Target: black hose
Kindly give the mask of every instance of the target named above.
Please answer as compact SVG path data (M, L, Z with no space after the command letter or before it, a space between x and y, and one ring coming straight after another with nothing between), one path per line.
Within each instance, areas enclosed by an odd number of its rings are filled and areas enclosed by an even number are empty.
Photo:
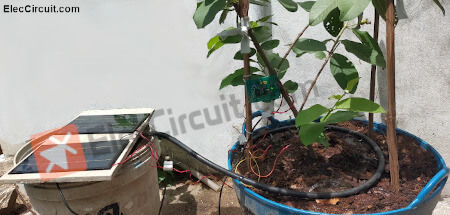
M66 207L72 214L77 215L78 215L77 213L72 210L72 209L68 204L61 189L58 182L57 184L56 182L56 185L59 191L61 197Z
M368 137L358 132L344 128L335 126L326 126L326 129L347 133L358 137L367 142L374 150L378 158L378 167L375 174L367 181L359 186L342 191L336 192L322 192L320 193L304 192L271 186L242 176L224 168L214 163L200 155L175 138L165 133L152 131L147 134L150 136L156 136L167 139L201 162L219 172L241 182L259 189L273 193L277 193L277 194L302 198L317 199L324 199L345 197L353 195L367 190L374 186L380 179L384 170L385 159L381 150L375 142ZM267 131L269 133L273 133L295 128L295 126L287 126Z

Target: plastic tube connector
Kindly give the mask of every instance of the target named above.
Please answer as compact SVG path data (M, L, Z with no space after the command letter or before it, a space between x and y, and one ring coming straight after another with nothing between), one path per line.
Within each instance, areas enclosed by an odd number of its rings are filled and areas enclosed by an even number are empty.
M173 171L173 161L171 161L169 156L167 156L166 155L165 160L163 164L163 171Z
M246 138L245 134L240 134L238 138L239 143L242 145L246 143L247 142L247 138Z

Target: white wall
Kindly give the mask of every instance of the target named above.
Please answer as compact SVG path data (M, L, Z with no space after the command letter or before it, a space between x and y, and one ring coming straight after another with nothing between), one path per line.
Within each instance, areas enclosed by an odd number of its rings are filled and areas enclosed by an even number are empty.
M197 30L192 20L196 1L186 0L121 1L117 0L67 1L46 1L39 1L39 5L80 6L80 14L7 14L0 11L0 141L6 154L12 155L31 134L64 125L80 112L87 109L151 107L158 111L154 121L159 130L169 131L204 156L225 166L227 151L238 135L236 130L242 122L233 109L243 112L242 88L227 88L218 92L219 80L242 65L231 58L239 47L223 48L206 60L206 42L221 29L233 25L232 21L222 26L213 25L205 30ZM403 15L397 28L396 38L398 126L419 136L433 145L444 157L446 161L450 162L450 149L444 145L450 141L448 130L450 113L446 107L449 94L450 59L447 55L450 45L449 16L444 17L431 1L407 1L403 9L408 18ZM305 25L306 15L298 12L293 15L287 12L272 19L281 26L274 28L274 36L281 39L281 45L288 44ZM291 70L287 76L299 82L301 86L308 87L307 81L312 80L321 62L308 55L300 60L290 55ZM318 92L312 96L307 105L321 102L338 89L327 68L318 82ZM358 95L367 97L368 91L361 86L368 86L369 66L352 58L362 77ZM381 99L380 103L385 106L385 75L381 71L378 76L377 96ZM304 37L327 38L326 33L321 26L308 30ZM0 0L1 4L23 5L28 3L38 5L37 1L12 1ZM208 111L214 120L216 107L222 119L211 122L205 118ZM253 9L253 18L269 12ZM285 10L274 0L273 10ZM190 125L189 116L194 117L194 125ZM372 10L368 10L365 16L371 18ZM277 51L284 52L286 46L280 46ZM450 9L450 3L445 1L444 7ZM300 90L295 96L299 99L302 94ZM230 96L236 98L240 103L232 101ZM450 195L448 185L444 194ZM368 25L365 30L371 31L372 27ZM384 35L384 24L380 34ZM175 133L173 125L178 129Z

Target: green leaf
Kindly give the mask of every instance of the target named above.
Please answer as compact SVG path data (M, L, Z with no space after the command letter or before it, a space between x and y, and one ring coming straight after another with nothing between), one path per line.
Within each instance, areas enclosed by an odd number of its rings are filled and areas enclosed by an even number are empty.
M385 0L372 0L372 3L375 9L383 20L384 19L385 21L386 17L386 13L387 9L386 2Z
M294 46L292 50L293 50L293 52L297 54L297 56L301 55L305 53L315 53L319 51L326 51L326 47L324 42L322 42L312 39L300 38Z
M292 12L296 12L298 8L298 6L294 1L290 0L278 0L283 7L285 7L288 11Z
M242 39L242 35L238 34L240 35L229 36L227 37L223 40L221 41L226 44L240 43Z
M209 57L213 52L217 50L224 45L226 45L222 42L220 41L216 43L208 52L207 57Z
M367 32L358 30L359 29L352 29L352 31L358 38L362 43L369 46L374 49L377 53L379 55L383 56L382 52L376 40ZM384 57L383 58L384 60Z
M223 24L226 19L227 15L229 11L230 10L226 9L222 11L219 21L219 24Z
M315 2L316 1L307 1L303 2L298 2L297 4L301 6L305 11L310 12Z
M240 50L236 52L234 56L234 59L237 60L243 60L243 56ZM252 57L256 52L257 51L253 48L251 48L251 50L249 54L249 57Z
M340 20L343 21L347 21L357 17L363 12L370 2L372 0L339 0L338 3L338 7L341 13L340 16Z
M203 28L213 21L217 13L223 9L225 9L224 8L226 4L226 0L205 0L199 4L194 14L193 19L198 29Z
M379 113L385 113L385 110L379 105L369 100L362 98L347 98L337 103L335 108L338 109L346 109L352 111L358 112Z
M252 30L255 36L257 41L260 43L261 43L269 39L272 35L270 28L266 26L260 26L258 27L252 28Z
M442 13L442 15L443 13L445 17L445 10L443 6L442 8L442 4L437 0L433 0L434 2L434 4L435 2L437 6L441 9Z
M330 147L329 146L328 138L327 138L323 132L318 136L318 139L317 137L316 142L320 143L322 145L326 148Z
M313 6L312 7L309 14L309 22L311 26L312 26L316 25L320 23L327 17L330 12L338 6L338 1L340 0L317 0Z
M317 140L321 133L323 133L324 128L324 124L320 123L309 123L311 124L307 124L301 125L299 133L300 139L305 146L311 145L313 143Z
M353 118L361 116L361 114L357 112L349 111L336 111L338 112L331 113L323 122L327 124L333 124L348 121L353 119Z
M259 22L250 21L250 28L254 28L259 26L258 23Z
M445 16L445 10L441 3L437 0L433 0L433 1L441 10L444 16Z
M326 57L325 53L321 51L317 52L314 53L316 54L314 54L316 58L320 59L321 60L325 59Z
M338 100L342 98L344 96L340 95L333 95L328 98L330 100Z
M332 55L331 59L330 60L330 69L333 76L341 88L344 90L346 89L349 82L350 81L354 79L359 77L358 72L351 61L346 57L340 54L335 53L337 54ZM356 91L356 87L349 93L353 93L352 94Z
M283 70L285 71L279 71L277 74L277 78L280 80L284 77L287 71L288 70Z
M280 54L275 53L269 54L266 53L267 58L270 63L270 64L272 67L273 68L277 68L282 59L279 55ZM279 71L285 71L290 67L288 59L284 60L280 68L279 67ZM257 58L258 56L258 62L263 66L265 66L265 64L260 57L258 53Z
M271 40L267 41L261 44L261 48L265 50L270 50L276 48L279 44L280 41L278 40Z
M296 118L296 122L295 123L296 127L313 122L315 120L320 116L325 113L329 111L329 109L319 104L314 105L309 108L299 112Z
M273 18L273 14L271 15L269 15L262 18L256 21L257 23L260 22L265 22L271 18L272 16Z
M338 35L343 27L344 23L339 19L340 15L340 11L339 8L335 8L330 12L323 22L324 27L331 35L335 37L338 36Z
M355 91L356 90L356 86L358 85L360 77L359 79L359 77L351 80L347 83L347 88L346 86L345 91L350 92L350 93Z
M229 44L233 43L237 43L241 42L242 38L242 35L241 35L239 30L234 27L230 27L226 29L217 34L223 43Z
M289 80L287 81L286 81L283 85L288 93L293 93L298 89L298 85L297 83L290 80Z
M244 69L242 68L237 70L233 73L224 78L222 81L219 89L223 89L224 87L232 85L233 86L244 85L245 83L243 79L243 77ZM250 67L250 73L252 74L252 78L257 77L261 77L261 75L253 75L254 72L261 71L259 69L254 67Z
M209 49L210 49L219 42L220 42L220 40L219 36L216 36L214 37L209 40L207 44L208 48Z
M376 65L381 67L384 68L386 67L386 63L384 59L384 56L381 54L376 50L368 45L359 43L353 41L345 40L341 40L342 44L344 44L346 50L351 53L358 57L360 59L373 65Z

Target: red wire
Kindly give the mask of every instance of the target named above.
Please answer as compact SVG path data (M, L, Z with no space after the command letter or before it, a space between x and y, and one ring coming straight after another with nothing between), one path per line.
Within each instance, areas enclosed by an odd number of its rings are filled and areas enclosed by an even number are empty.
M279 112L278 112L281 106L283 100L281 101L280 106L277 111L271 113L274 114L278 113L280 114L285 113L291 110L294 105L295 101L293 97L289 95L289 96L292 100L292 103L289 109L285 111Z
M277 156L274 162L274 164L272 170L267 175L263 176L260 175L255 172L252 166L252 162L250 162L250 166L252 171L255 175L259 177L264 177L262 178L270 176L273 172L276 164L276 162L278 158L282 153L283 151L287 149L290 145L287 145L287 146L283 148Z
M140 135L142 137L148 141L151 145L144 145L139 148L136 150L125 159L124 161L116 163L111 166L113 166L127 162L132 156L140 150L145 147L150 147L151 151L151 159L149 165L152 167L163 169L163 168L160 164L157 157L157 150L155 146L152 141L151 141L146 137L138 130L136 130ZM208 177L212 177L218 180L216 176L210 175L201 177L197 182L193 182L192 177L192 172L189 170L180 171L175 168L173 168L173 170L179 173L185 173L189 172L190 173L189 177L191 178L191 185L194 185L200 182L203 178ZM155 158L158 165L156 166L151 165L153 157ZM224 184L226 185L232 189L234 189L226 183ZM153 149L154 146L155 152ZM231 151L235 151L233 150L228 150Z
M131 154L123 161L121 162L115 163L111 166L119 165L117 164L122 164L129 160L134 154L140 150L145 147L150 147L151 153L151 157L149 165L152 167L160 167L162 168L158 160L157 153L157 149L153 143L152 141L151 141L147 138L138 130L136 130L140 135L142 137L148 141L151 145L144 145L139 148L136 150ZM158 166L152 166L152 161L154 157L156 161L157 162ZM156 154L155 152L156 150Z
M283 103L283 99L282 98L279 106L278 109L274 112L272 113L275 113L279 111Z

